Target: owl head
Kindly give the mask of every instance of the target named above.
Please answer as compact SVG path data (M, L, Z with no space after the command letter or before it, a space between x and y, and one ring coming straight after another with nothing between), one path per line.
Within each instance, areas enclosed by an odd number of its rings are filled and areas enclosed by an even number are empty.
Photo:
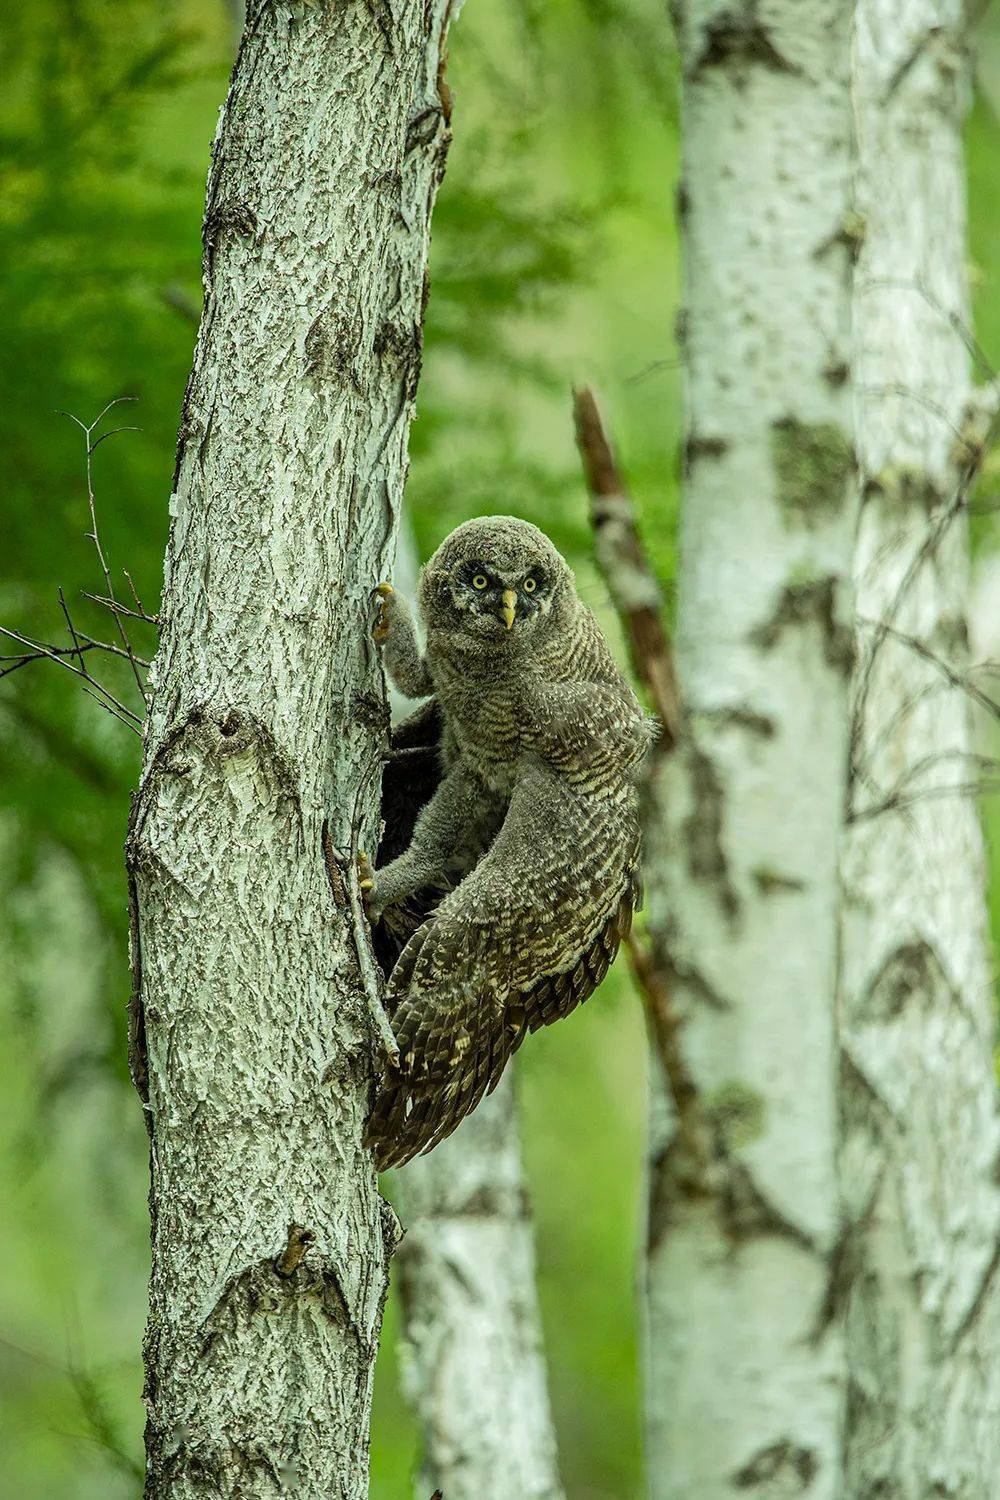
M536 526L511 516L495 516L473 519L454 530L439 547L423 570L420 595L422 613L428 629L463 634L472 639L505 650L525 643L574 599L572 572L553 544Z

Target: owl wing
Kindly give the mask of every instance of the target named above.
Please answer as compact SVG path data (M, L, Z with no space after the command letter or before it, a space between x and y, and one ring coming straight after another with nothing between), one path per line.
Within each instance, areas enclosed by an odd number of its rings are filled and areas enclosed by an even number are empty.
M409 939L390 975L386 997L400 1049L401 1067L383 1079L366 1133L381 1168L401 1164L446 1137L497 1083L507 1062L526 1034L563 1016L587 998L603 978L629 928L638 898L639 841L637 795L630 780L599 792L582 791L542 763L526 766L514 791L503 826L487 854Z

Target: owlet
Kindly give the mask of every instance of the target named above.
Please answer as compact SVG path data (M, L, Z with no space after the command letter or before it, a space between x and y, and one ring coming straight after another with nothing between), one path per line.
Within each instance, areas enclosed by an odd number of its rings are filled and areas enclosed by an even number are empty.
M446 538L422 573L419 602L427 643L422 653L406 600L383 584L377 635L389 675L403 694L435 700L399 731L395 744L417 746L428 728L439 733L437 787L419 812L407 848L362 881L380 952L398 952L387 982L387 1004L400 1052L400 1065L382 1078L367 1133L381 1168L402 1163L446 1137L497 1083L505 1065L528 1033L567 1014L599 985L630 926L639 891L638 769L651 740L651 725L620 673L594 617L578 598L569 566L537 527L507 516L468 521Z

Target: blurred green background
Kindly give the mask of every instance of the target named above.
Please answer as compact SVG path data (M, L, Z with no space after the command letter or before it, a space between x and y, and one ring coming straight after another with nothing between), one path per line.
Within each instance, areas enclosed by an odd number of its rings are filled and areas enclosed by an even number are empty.
M672 576L682 397L673 330L680 276L672 200L678 165L677 78L672 36L661 0L469 0L450 42L455 140L434 223L432 287L408 504L422 552L469 514L513 510L542 524L576 564L585 597L607 617L606 595L590 564L585 501L572 436L569 393L573 381L593 379L604 398L652 553L668 586ZM127 566L148 608L158 600L175 432L199 308L200 219L208 153L235 43L235 4L216 0L39 0L2 10L0 285L0 622L50 640L65 634L55 590L62 585L80 627L108 638L108 620L79 596L102 583L88 530L80 434L59 409L90 420L112 396L138 397L121 419L142 427L103 445L94 464L102 537L119 579ZM148 1257L145 1132L125 1068L126 922L121 850L139 745L55 666L42 662L0 681L0 1036L5 1054L0 1119L0 1498L99 1500L141 1493L141 1342ZM645 1071L641 1016L621 966L579 1016L526 1048L520 1072L526 1154L536 1210L541 1293L562 1462L569 1500L630 1500L640 1494L635 1247L640 1230ZM977 81L969 128L971 261L979 337L991 359L1000 362L1000 28L989 10L979 23ZM395 1383L396 1308L390 1299L375 1410L372 1493L376 1500L407 1500L418 1440ZM994 549L994 520L977 521L978 551Z

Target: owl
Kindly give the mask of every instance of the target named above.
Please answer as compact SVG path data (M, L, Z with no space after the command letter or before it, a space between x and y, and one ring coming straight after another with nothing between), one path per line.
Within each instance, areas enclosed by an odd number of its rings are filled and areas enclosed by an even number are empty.
M380 1081L366 1134L380 1168L401 1164L445 1138L498 1082L505 1065L528 1033L567 1014L599 985L629 929L639 895L638 771L653 734L591 613L577 595L571 570L549 539L535 525L497 515L469 521L447 536L422 573L418 600L427 644L420 649L409 604L387 584L379 587L380 611L375 630L385 667L402 694L432 701L397 730L382 797L386 832L375 872L364 859L361 879L379 957L388 973L385 997L401 1057Z

